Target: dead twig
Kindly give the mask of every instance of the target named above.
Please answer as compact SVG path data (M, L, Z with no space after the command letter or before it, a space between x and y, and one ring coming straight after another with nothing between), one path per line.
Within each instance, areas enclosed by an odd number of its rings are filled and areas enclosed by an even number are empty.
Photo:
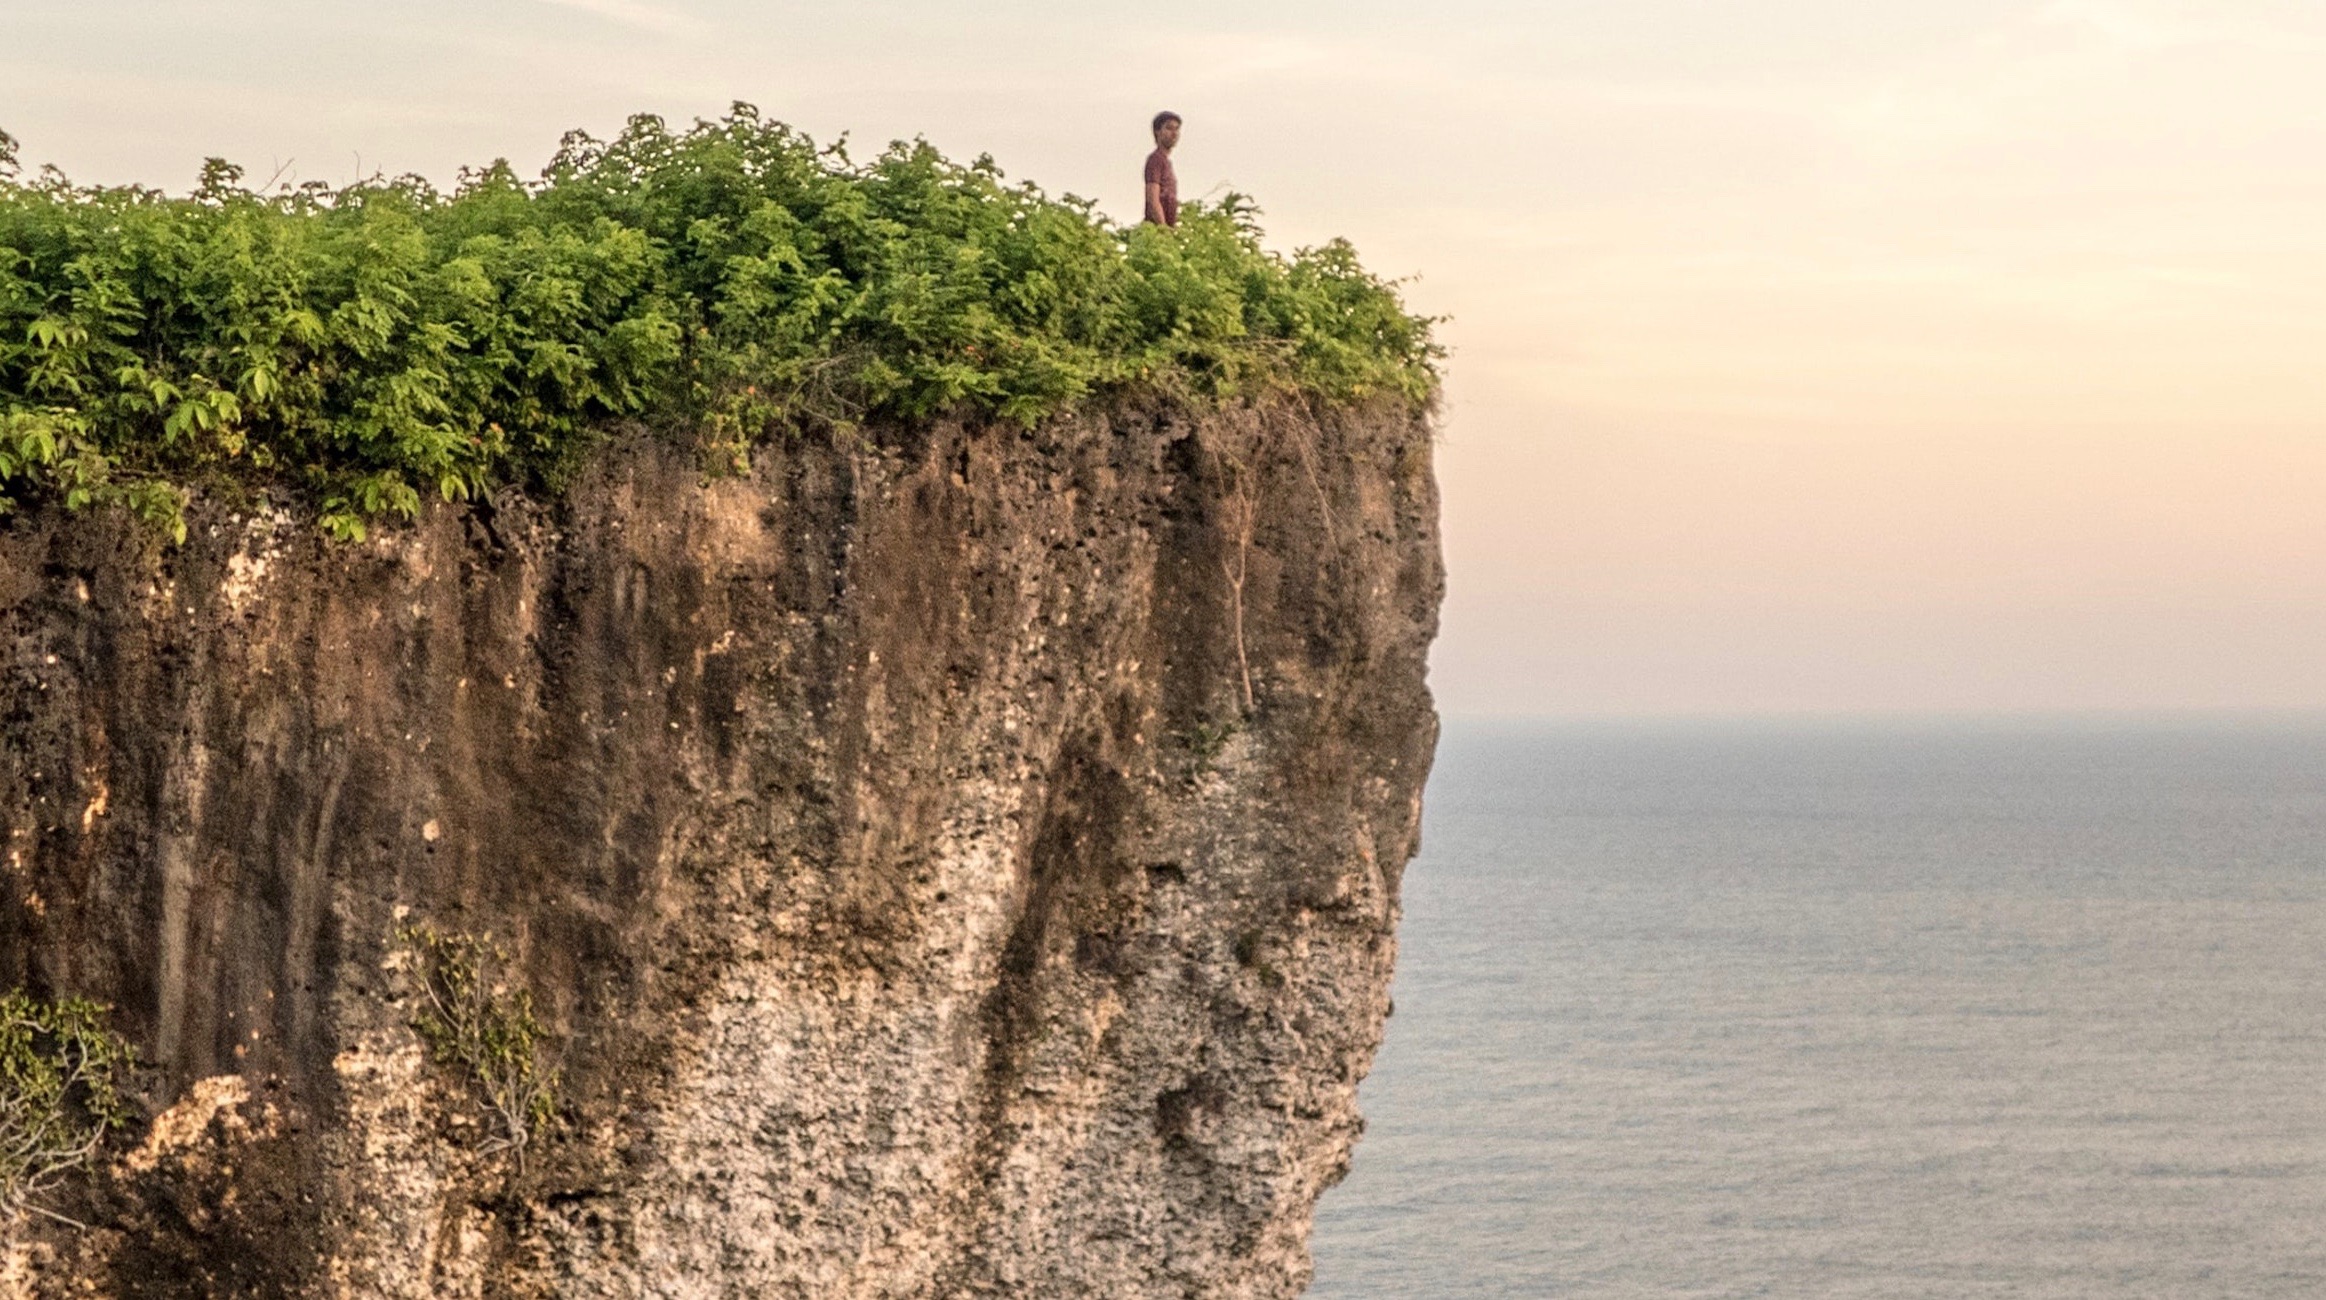
M1249 469L1240 458L1214 449L1228 486L1221 500L1222 522L1234 544L1232 554L1222 556L1221 567L1229 589L1233 638L1240 674L1243 710L1248 716L1257 706L1245 629L1245 597L1249 571L1249 557L1256 525L1257 507Z

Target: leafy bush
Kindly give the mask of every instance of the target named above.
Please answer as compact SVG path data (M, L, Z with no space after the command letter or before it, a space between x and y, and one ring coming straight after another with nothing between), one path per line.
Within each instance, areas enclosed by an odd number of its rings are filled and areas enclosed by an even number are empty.
M488 937L443 933L423 923L400 928L396 937L411 955L424 1004L411 1022L437 1065L459 1072L476 1090L488 1117L501 1132L485 1146L485 1151L513 1150L520 1161L536 1133L555 1120L559 1072L542 1057L543 1030L535 1016L531 992L508 984L500 975L508 963L507 953Z
M52 170L19 178L13 141L0 135L0 502L32 495L121 503L180 534L189 489L248 480L297 485L315 494L328 528L354 538L382 517L414 515L425 493L459 499L501 482L555 471L612 421L635 420L700 437L718 462L740 465L755 441L784 429L918 418L955 409L1026 423L1133 384L1219 397L1288 388L1343 402L1387 394L1422 403L1435 391L1438 351L1429 328L1340 241L1285 257L1266 250L1247 201L1189 206L1178 230L1112 224L1088 202L1008 182L989 159L954 164L923 143L898 143L864 164L741 106L682 132L642 115L610 142L570 133L540 181L524 182L505 163L467 172L451 195L415 178L252 192L237 169L214 160L189 198L142 188L79 188Z
M0 1229L28 1210L53 1215L35 1203L66 1177L91 1165L109 1134L129 1122L129 1109L119 1092L120 1078L135 1063L130 1047L103 1026L104 1007L82 999L42 1002L18 990L0 996ZM0 138L0 160L5 158L5 140Z

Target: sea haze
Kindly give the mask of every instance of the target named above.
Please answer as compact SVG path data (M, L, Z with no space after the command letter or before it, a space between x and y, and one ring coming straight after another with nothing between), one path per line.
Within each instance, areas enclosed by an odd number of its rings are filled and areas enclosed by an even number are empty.
M2326 1294L2326 724L1449 726L1428 797L1425 850L1407 872L1395 1018L1362 1099L1370 1124L1347 1183L1325 1196L1317 1221L1315 1295L1340 1300L1469 1297L2317 1297Z

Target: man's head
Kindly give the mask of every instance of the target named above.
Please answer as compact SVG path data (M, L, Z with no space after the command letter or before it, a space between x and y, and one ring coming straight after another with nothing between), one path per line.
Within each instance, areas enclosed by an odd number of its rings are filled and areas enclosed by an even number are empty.
M1152 123L1153 136L1158 146L1168 150L1174 147L1178 141L1181 130L1181 118L1176 112L1164 111L1156 115Z

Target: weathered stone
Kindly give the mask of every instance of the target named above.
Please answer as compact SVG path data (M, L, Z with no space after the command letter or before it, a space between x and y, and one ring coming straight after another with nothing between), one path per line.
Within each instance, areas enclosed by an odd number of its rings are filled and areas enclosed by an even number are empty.
M1306 1285L1309 1217L1360 1128L1354 1100L1386 1015L1399 873L1413 851L1436 725L1422 678L1441 588L1427 423L1404 410L1191 409L1160 402L1024 429L936 423L867 443L806 441L765 450L749 475L704 480L682 450L630 435L555 499L438 507L359 546L335 545L281 512L204 505L176 551L118 521L39 510L0 525L0 984L104 999L152 1066L150 1127L59 1210L91 1226L24 1219L0 1263L0 1295L1278 1297ZM427 1060L399 919L498 939L536 999L564 1073L565 1123L518 1158L495 1150L468 1080Z

